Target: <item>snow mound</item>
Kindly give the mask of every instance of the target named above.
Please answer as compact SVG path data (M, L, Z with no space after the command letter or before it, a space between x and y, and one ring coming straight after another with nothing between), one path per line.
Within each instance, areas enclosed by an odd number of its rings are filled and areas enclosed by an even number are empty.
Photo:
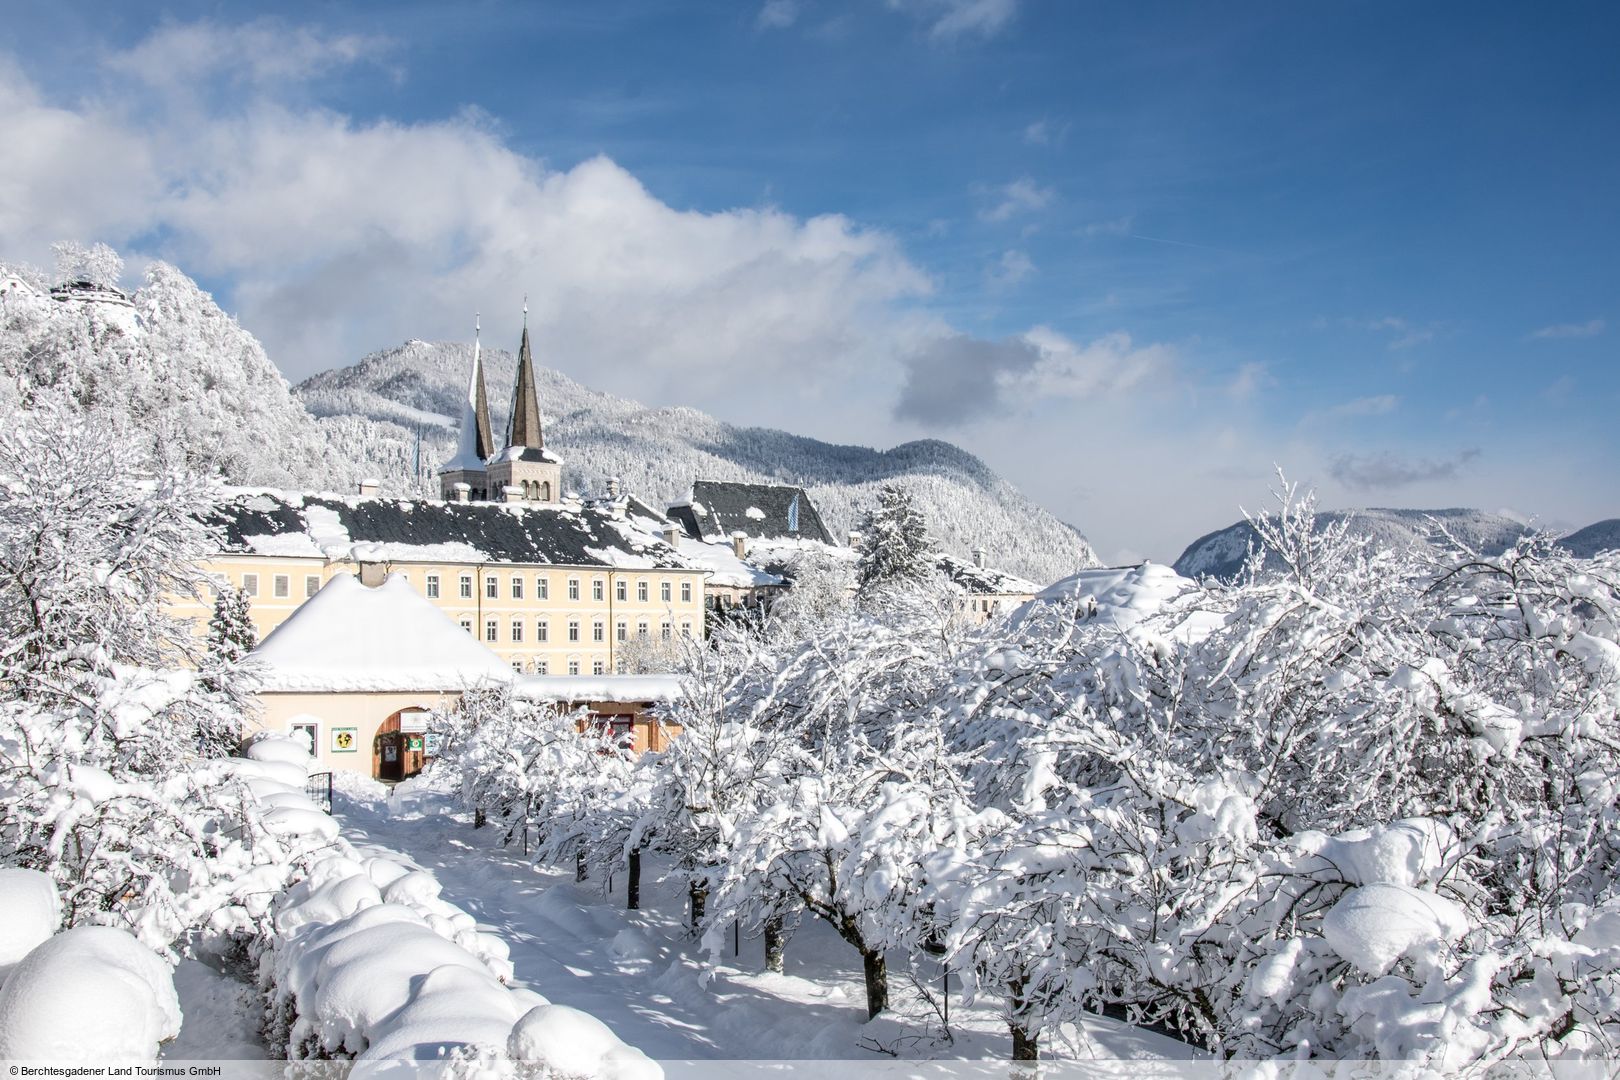
M82 926L60 933L36 947L13 969L0 993L0 1059L48 1061L54 1065L85 1064L156 1060L158 1044L179 1034L181 1013L170 970L162 960L126 931L110 927Z
M506 1046L508 1056L515 1060L542 1065L561 1076L599 1078L603 1080L662 1080L662 1069L638 1050L623 1043L600 1021L590 1015L562 1005L548 1004L536 1007L523 1016L512 1030Z
M54 882L44 872L28 869L0 868L0 984L4 983L10 972L29 952L56 933L61 921L60 900Z
M1391 883L1374 883L1349 890L1324 917L1321 930L1332 950L1368 976L1382 976L1402 957L1431 964L1442 947L1462 937L1470 927L1467 914L1459 905L1434 893Z
M250 760L261 762L276 762L300 767L307 773L312 763L312 758L306 747L293 738L265 732L256 738L244 749L242 756Z
M1335 837L1316 831L1302 832L1295 841L1301 849L1330 862L1346 882L1357 885L1384 883L1405 886L1420 886L1443 866L1445 850L1454 840L1450 828L1443 822L1432 819L1405 819L1367 829L1352 830Z

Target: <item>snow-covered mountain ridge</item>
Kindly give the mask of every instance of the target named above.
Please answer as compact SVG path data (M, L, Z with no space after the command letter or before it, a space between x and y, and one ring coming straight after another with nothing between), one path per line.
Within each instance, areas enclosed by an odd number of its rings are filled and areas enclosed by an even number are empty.
M1353 533L1371 538L1378 546L1409 548L1438 540L1437 528L1442 529L1457 541L1485 555L1498 555L1534 528L1506 515L1465 508L1433 509L1366 508L1354 510L1320 511L1317 516L1324 523L1350 518ZM1241 521L1193 541L1174 563L1174 570L1189 578L1213 577L1229 581L1241 571L1250 544L1258 541L1254 530L1246 521ZM1580 557L1591 557L1601 550L1620 547L1620 519L1595 523L1564 538L1561 544Z
M1098 563L1083 535L1038 506L972 454L941 440L919 440L884 450L829 443L772 429L735 426L686 407L652 408L588 388L551 369L537 368L547 441L565 458L568 486L599 491L609 476L620 477L627 489L656 504L682 498L695 479L803 485L836 537L843 537L875 499L880 485L897 481L912 491L944 549L965 558L975 546L986 548L992 566L1044 583ZM421 429L424 464L434 465L451 454L452 418L459 416L472 345L412 341L367 356L355 365L314 376L293 389L310 413L324 420ZM516 360L509 350L484 349L495 432L504 430Z

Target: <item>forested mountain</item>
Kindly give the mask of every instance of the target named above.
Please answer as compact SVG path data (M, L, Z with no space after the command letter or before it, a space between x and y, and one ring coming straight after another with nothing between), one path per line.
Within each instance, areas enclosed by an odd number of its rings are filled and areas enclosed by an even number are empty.
M1445 509L1433 510L1372 508L1349 511L1321 511L1317 516L1325 521L1338 521L1350 517L1354 534L1371 537L1378 546L1408 549L1436 539L1435 528L1440 527L1457 540L1483 554L1496 555L1514 544L1530 527L1512 518L1471 509ZM1242 568L1250 544L1259 545L1253 528L1244 520L1195 540L1174 563L1175 571L1194 580L1208 576L1231 581Z
M437 494L432 472L451 452L452 425L459 417L471 345L413 342L369 356L355 366L318 375L292 391L258 341L178 268L155 262L135 292L121 291L122 261L109 248L64 245L54 280L32 268L0 265L0 402L13 408L54 390L152 452L177 453L237 484L346 492L365 476L378 477L385 493ZM845 536L883 483L898 482L912 491L945 551L962 556L983 545L995 567L1044 583L1097 562L1082 534L1039 508L975 457L948 443L926 439L886 450L834 445L769 429L737 427L684 407L655 409L588 389L553 371L539 370L548 441L565 457L567 486L597 492L612 475L651 504L681 499L695 479L796 483L808 489L836 538ZM504 430L516 357L492 348L485 351L496 433Z
M54 285L31 267L0 266L0 405L26 408L38 394L60 393L84 412L155 454L175 453L238 484L347 490L364 474L389 468L401 476L409 469L413 445L406 431L344 417L317 421L299 403L261 345L194 282L173 266L155 262L133 294L118 289L122 261L109 249L65 245Z
M569 487L600 491L608 477L618 476L629 490L656 504L682 498L696 479L790 483L806 487L835 537L844 537L884 483L897 482L911 490L945 550L964 556L983 545L993 565L1044 584L1097 561L1083 535L1037 506L971 454L939 440L915 441L885 451L827 443L771 429L733 426L690 408L651 408L587 388L552 370L538 369L547 443L563 455ZM323 422L370 422L390 432L392 438L371 443L383 447L421 431L424 467L430 468L452 453L453 424L459 418L471 356L471 344L412 342L368 356L354 366L320 374L298 385L293 393ZM506 422L516 357L507 350L483 350L497 440ZM389 473L381 460L376 465L386 485L406 482L408 474ZM349 443L350 453L365 453L364 444Z

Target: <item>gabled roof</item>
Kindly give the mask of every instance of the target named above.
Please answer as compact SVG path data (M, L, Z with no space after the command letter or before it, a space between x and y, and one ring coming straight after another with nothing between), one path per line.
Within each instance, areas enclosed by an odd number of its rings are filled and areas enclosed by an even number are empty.
M755 539L786 540L801 539L832 545L833 540L805 491L801 487L699 480L695 482L688 500L670 507L670 516L679 521L692 537L708 540L724 540L737 531ZM790 510L797 498L797 531L790 528Z
M971 594L978 595L1021 595L1032 596L1040 591L1040 586L1011 574L990 567L980 567L950 554L940 553L937 557L936 563L940 571L950 580Z
M227 500L206 520L222 529L221 551L343 560L480 562L641 569L703 569L650 533L595 506L531 504L463 503L374 497L345 497L227 488Z
M368 588L351 574L335 575L249 654L257 662L260 690L290 692L458 691L481 684L511 681L515 674L501 659L417 592L402 576L391 575L377 588Z

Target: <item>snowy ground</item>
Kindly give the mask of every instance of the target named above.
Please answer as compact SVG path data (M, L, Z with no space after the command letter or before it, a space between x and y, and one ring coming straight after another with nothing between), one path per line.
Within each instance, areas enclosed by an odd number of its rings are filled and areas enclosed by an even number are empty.
M256 989L249 983L196 959L181 960L174 973L175 989L180 1001L183 1019L179 1036L162 1047L162 1058L169 1060L263 1060L268 1054L257 1036L263 1010Z
M388 797L383 788L354 785L338 796L334 812L357 847L370 842L408 855L439 878L445 898L472 914L509 944L518 982L557 1002L583 1009L605 1022L620 1038L665 1062L725 1059L855 1059L866 1058L1007 1059L1011 1041L993 1008L965 1006L953 990L948 1034L939 1009L939 974L931 969L914 982L901 955L890 958L892 1011L866 1024L859 960L826 924L807 919L789 942L785 974L766 973L760 941L743 937L740 958L728 947L712 972L681 924L685 897L677 885L658 881L659 866L650 859L643 867L642 911L623 910L623 877L616 879L611 899L598 881L575 885L571 870L532 866L518 849L501 848L497 829L472 830L469 817L454 812L446 795L412 783ZM1061 1046L1048 1037L1042 1056L1083 1058L1190 1057L1189 1048L1154 1034L1100 1019L1080 1030L1067 1030Z

